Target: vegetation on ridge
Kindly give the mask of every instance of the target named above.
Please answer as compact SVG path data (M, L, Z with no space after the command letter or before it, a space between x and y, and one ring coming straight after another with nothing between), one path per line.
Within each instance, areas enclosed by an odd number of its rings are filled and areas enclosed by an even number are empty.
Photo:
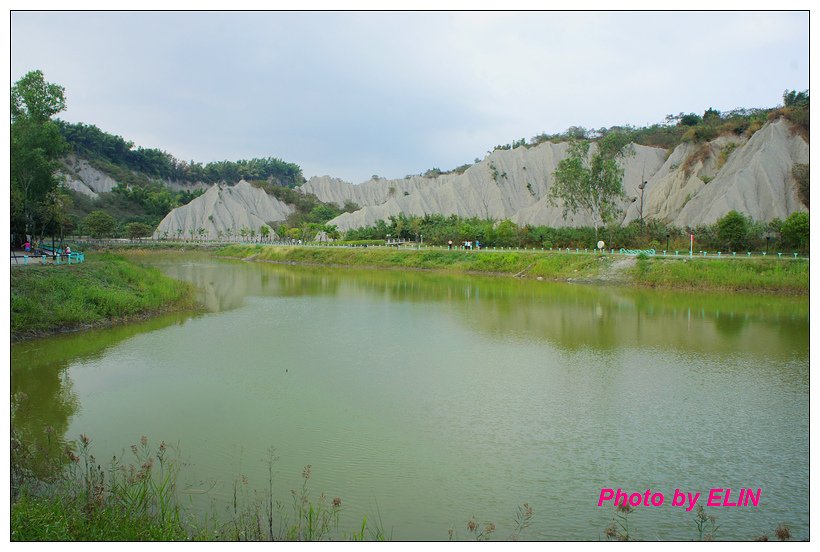
M154 148L134 147L133 142L125 140L121 137L104 132L95 126L81 123L74 124L61 121L56 121L61 133L74 153L105 169L110 169L111 165L120 166L147 177L180 182L199 182L210 183L225 182L233 184L241 179L249 180L256 179L269 180L281 186L296 187L305 181L299 165L271 157L246 160L210 162L206 164L193 161L188 162L177 159L168 153Z
M810 98L808 90L800 92L786 90L783 94L783 106L768 108L739 108L723 112L710 108L701 115L693 113L683 113L667 115L664 122L642 127L637 127L630 125L618 125L607 128L589 129L579 126L571 126L564 132L552 134L542 133L533 137L528 142L523 138L504 145L497 145L493 150L508 150L520 147L532 147L548 141L554 143L568 142L574 140L598 140L612 133L624 133L636 144L667 149L671 149L685 142L705 142L722 135L750 136L762 127L767 121L783 117L793 125L793 129L808 140L809 134L809 122Z

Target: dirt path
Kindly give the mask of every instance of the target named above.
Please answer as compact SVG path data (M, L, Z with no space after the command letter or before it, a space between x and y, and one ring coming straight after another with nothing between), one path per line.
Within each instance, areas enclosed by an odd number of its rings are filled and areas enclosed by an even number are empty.
M610 283L617 283L629 280L625 273L636 265L637 261L635 257L629 256L616 259L606 270L603 270L598 279L603 282Z

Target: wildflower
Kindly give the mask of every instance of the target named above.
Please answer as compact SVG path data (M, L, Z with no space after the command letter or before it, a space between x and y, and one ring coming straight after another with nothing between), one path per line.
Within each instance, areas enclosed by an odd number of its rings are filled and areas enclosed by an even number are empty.
M311 477L311 465L307 465L304 469L302 475L303 478L307 480Z
M137 455L138 450L136 445L131 445L132 454Z
M633 511L633 507L627 503L622 503L617 506L617 511L622 513L627 514L631 513Z
M341 498L339 497L335 497L332 502L333 509L334 508L339 508L341 505Z
M496 527L494 523L488 522L485 526L485 534L489 535L490 534L495 531Z
M166 449L166 445L164 441L161 441L160 445L159 446L159 451L160 453L164 453Z
M81 434L80 439L83 445L87 447L88 446L90 442L90 438L85 434Z
M777 527L775 531L775 536L781 541L785 541L791 538L790 528L786 524L781 523Z
M618 533L614 524L611 524L605 529L604 534L605 535L607 539L612 539L616 538Z
M475 520L473 519L471 519L468 523L467 525L468 529L470 532L474 532L478 526Z
M147 446L148 440L147 436L143 435L140 439L140 442L143 447Z
M48 435L50 435L54 434L55 430L54 430L53 426L49 425L44 428L44 432Z

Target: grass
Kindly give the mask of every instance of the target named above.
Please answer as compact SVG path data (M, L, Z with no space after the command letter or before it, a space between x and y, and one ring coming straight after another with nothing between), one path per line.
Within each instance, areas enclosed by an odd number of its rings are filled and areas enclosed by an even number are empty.
M366 248L275 247L260 245L231 245L218 250L217 254L230 257L247 258L252 256L254 260L287 263L333 265L364 267L432 270L456 273L481 273L519 275L552 279L588 278L597 276L602 267L611 263L611 258L592 255L573 255L539 251L485 251L481 252L458 250L430 249Z
M806 294L809 290L809 264L807 260L799 259L780 260L776 259L683 259L652 258L638 260L630 275L635 283L642 286L723 291L757 291L796 294Z
M78 443L65 443L59 461L68 466L47 486L31 477L13 478L10 523L10 540L14 542L29 541L50 542L105 541L109 542L174 541L265 541L388 540L380 522L374 526L364 517L359 528L352 532L339 531L339 520L343 510L341 498L327 499L323 493L316 501L310 498L311 465L303 469L301 489L291 491L292 505L289 509L273 498L273 464L276 460L271 449L268 461L269 473L268 494L262 502L247 503L240 507L238 493L235 489L233 519L220 523L213 520L200 524L187 516L179 504L176 484L182 466L171 448L162 443L156 448L151 447L146 436L130 447L132 454L129 460L116 459L106 468L97 462L91 450L91 439L82 434ZM626 541L637 540L637 535L628 517L636 510L626 504L616 508L611 524L603 532L607 540ZM534 516L533 508L526 503L517 508L511 535L500 535L507 540L519 540L530 526ZM487 541L496 537L496 524L488 521L481 524L473 517L466 522L465 540ZM694 524L697 540L714 540L719 528L714 517L708 515L699 506ZM13 429L12 434L12 475L25 473L20 449L27 449ZM790 527L782 522L773 533L779 541L792 539ZM452 527L449 531L449 540L462 540ZM768 535L760 535L753 540L769 540ZM275 510L279 522L274 522Z
M609 255L581 254L540 251L491 251L473 252L465 250L325 247L276 247L250 244L226 246L216 251L218 255L252 260L285 263L331 265L358 267L429 270L456 273L484 273L556 280L594 281L604 279L611 264L617 257ZM634 268L620 275L629 284L645 287L726 291L772 292L790 294L807 294L809 289L808 261L804 259L695 259L653 257L638 260Z
M164 311L190 308L194 306L193 286L162 275L157 269L141 266L119 256L108 254L88 255L86 263L67 265L28 266L11 269L11 330L13 339L114 322Z
M359 529L350 533L339 531L339 520L343 503L339 497L328 500L323 493L317 500L311 500L308 482L311 476L311 466L305 466L301 489L292 491L292 506L289 510L273 498L273 455L269 457L269 494L262 502L251 502L240 496L235 484L233 517L227 521L206 520L201 524L185 514L178 501L177 484L181 464L172 449L163 442L154 450L145 437L131 447L132 456L128 462L115 458L107 468L99 464L91 452L91 439L82 434L78 443L60 443L66 447L50 457L47 463L66 466L46 484L25 467L25 463L46 452L35 447L27 447L13 430L11 530L11 541L260 541L386 540L386 535L380 524L373 525L364 517Z
M13 499L11 511L11 541L170 541L187 540L189 535L183 524L175 490L178 463L170 456L164 441L155 452L149 447L147 438L143 437L139 445L132 445L133 460L127 466L115 460L105 471L90 452L90 439L83 434L77 446L79 454L74 453L74 444L66 444L61 461L67 465L61 475L54 478L50 485L43 487L33 478L22 475L26 473L21 459L38 455L13 435L14 450L12 461L12 473L16 476L12 487ZM51 463L59 463L61 459L52 457Z

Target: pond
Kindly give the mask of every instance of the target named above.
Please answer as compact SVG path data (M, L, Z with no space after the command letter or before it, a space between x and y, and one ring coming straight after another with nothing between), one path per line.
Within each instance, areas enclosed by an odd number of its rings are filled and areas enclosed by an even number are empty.
M356 531L365 516L395 540L447 540L451 528L456 538L469 540L468 520L495 523L494 539L512 535L517 507L526 502L533 508L533 520L519 538L541 540L599 540L616 513L610 502L598 507L602 489L663 493L663 506L639 506L629 517L631 535L644 540L696 540L695 511L672 505L674 490L702 494L698 503L706 506L710 489L732 489L731 503L741 489L760 490L759 505L706 507L720 527L715 538L748 540L787 522L795 539L809 538L809 309L807 297L679 293L403 271L372 271L225 261L195 256L156 260L164 273L197 285L206 314L165 316L138 324L13 344L11 390L27 397L11 421L22 433L40 438L48 425L66 440L89 434L96 459L129 458L129 446L145 435L154 446L164 440L185 463L178 482L183 505L197 515L231 519L234 495L251 502L268 492L268 460L273 456L273 494L288 510L305 466L311 465L310 495L342 498L341 531Z

